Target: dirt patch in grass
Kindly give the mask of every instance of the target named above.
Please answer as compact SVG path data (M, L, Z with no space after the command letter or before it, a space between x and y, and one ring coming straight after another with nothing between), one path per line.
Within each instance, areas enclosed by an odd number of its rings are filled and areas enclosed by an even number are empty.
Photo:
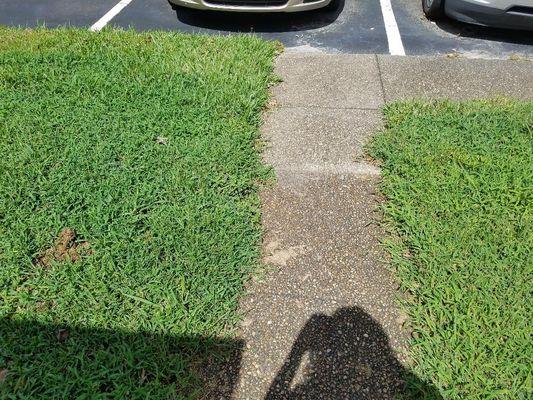
M256 147L262 111L268 100L276 46L252 36L217 37L163 32L106 31L95 34L84 29L0 29L0 367L10 371L0 389L0 398L31 398L37 392L41 398L96 398L163 399L180 398L181 393L198 393L203 386L190 362L213 355L229 335L239 317L236 310L245 283L259 264L261 235L258 184L268 177Z
M73 263L79 260L84 255L91 254L90 243L79 239L74 229L68 228L61 229L61 231L54 245L43 252L34 261L34 263L46 268L50 268L54 262L60 262L68 260Z

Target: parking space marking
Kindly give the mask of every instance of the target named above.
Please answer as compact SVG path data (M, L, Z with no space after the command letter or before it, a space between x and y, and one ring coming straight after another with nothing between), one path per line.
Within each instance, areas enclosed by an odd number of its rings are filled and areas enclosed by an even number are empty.
M88 29L95 32L102 30L101 29L103 28L118 14L129 4L134 0L121 0L95 23Z
M405 56L405 51L401 37L391 4L391 0L380 0L380 3L386 32L389 46L389 51L391 55L398 55Z

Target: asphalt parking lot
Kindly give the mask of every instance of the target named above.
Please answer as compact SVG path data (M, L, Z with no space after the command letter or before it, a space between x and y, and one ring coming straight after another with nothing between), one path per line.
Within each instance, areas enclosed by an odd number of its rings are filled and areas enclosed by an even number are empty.
M287 47L310 51L353 53L371 53L386 54L391 52L390 42L392 34L385 29L382 1L376 0L341 0L338 9L333 11L316 11L294 14L250 14L216 13L182 9L174 11L166 0L123 0L125 5L107 25L140 30L170 30L219 34L252 32L265 38L279 40ZM533 34L529 32L511 31L471 26L457 22L447 21L437 24L427 21L423 16L419 0L391 0L395 23L405 55L423 55L456 54L467 57L502 58L524 57L533 58ZM117 4L119 0L24 0L1 0L0 5L0 24L14 26L35 26L44 24L49 27L64 25L89 27L96 23Z

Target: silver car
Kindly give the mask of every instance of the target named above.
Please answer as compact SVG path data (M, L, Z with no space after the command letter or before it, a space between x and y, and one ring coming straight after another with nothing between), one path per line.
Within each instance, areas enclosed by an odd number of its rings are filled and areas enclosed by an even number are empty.
M334 9L337 5L337 0L169 0L172 5L205 10L233 11L238 12L293 12L313 10L321 8Z
M464 22L480 25L514 29L533 30L533 0L422 0L423 11L429 19L439 19L445 15L457 20Z

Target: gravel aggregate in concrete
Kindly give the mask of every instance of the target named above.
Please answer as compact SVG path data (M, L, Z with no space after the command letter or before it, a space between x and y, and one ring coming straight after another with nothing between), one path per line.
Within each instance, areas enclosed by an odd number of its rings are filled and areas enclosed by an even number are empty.
M387 103L396 100L416 98L446 98L460 100L497 97L504 96L522 99L533 99L533 62L529 61L468 59L441 57L399 57L383 55L378 55L378 59Z
M334 55L301 53L281 54L278 60L277 72L285 81L274 88L273 92L279 103L284 106L377 109L384 103L376 56L372 55Z
M401 376L408 371L402 364L407 332L402 327L405 320L396 303L397 287L386 266L384 253L379 244L380 237L377 188L380 176L378 168L363 159L363 146L383 122L377 108L382 104L383 96L375 56L305 56L293 54L278 58L277 70L285 82L274 90L280 107L269 113L263 128L264 138L269 144L263 158L274 167L278 179L276 185L264 190L261 197L264 232L263 261L268 267L266 276L249 286L249 295L241 301L241 310L246 317L241 325L240 338L246 343L242 358L241 372L235 398L250 399L288 399L292 398L327 399L391 399L402 390Z
M246 343L237 397L274 399L297 398L374 398L391 399L401 390L400 375L405 371L402 363L407 333L402 327L404 319L395 302L397 286L386 268L385 257L378 238L382 233L377 223L379 216L377 211L378 199L375 191L376 179L343 179L336 176L323 175L317 180L310 180L296 190L289 186L278 185L263 192L264 263L271 266L262 280L251 285L249 295L240 303L246 318L241 326L241 338Z
M398 360L400 356L391 346L387 332L365 309L333 300L294 298L272 294L265 297L251 299L247 304L250 308L247 319L243 323L243 328L246 332L246 345L242 362L240 381L236 391L237 398L256 399L392 399L402 391L401 376L408 371Z
M360 161L363 157L363 146L382 124L382 118L380 110L339 109L298 107L282 107L267 115L263 130L263 139L267 141L268 147L264 155L265 162L275 167L278 172L285 169L303 169L312 165L322 169L345 167L348 171L354 163Z
M379 227L379 168L363 158L363 146L382 123L378 109L387 100L417 97L465 99L504 94L520 98L532 98L532 63L508 61L479 61L438 58L328 55L291 53L278 58L277 71L285 81L274 89L279 107L270 112L264 125L264 138L268 145L263 159L273 166L278 178L276 184L262 191L263 259L267 272L248 286L248 294L240 303L244 319L240 327L239 339L244 345L239 358L239 378L232 397L239 399L392 399L404 392L402 377L407 377L432 398L441 399L436 389L416 377L408 367L409 320L395 301L400 294L379 239L385 234Z

